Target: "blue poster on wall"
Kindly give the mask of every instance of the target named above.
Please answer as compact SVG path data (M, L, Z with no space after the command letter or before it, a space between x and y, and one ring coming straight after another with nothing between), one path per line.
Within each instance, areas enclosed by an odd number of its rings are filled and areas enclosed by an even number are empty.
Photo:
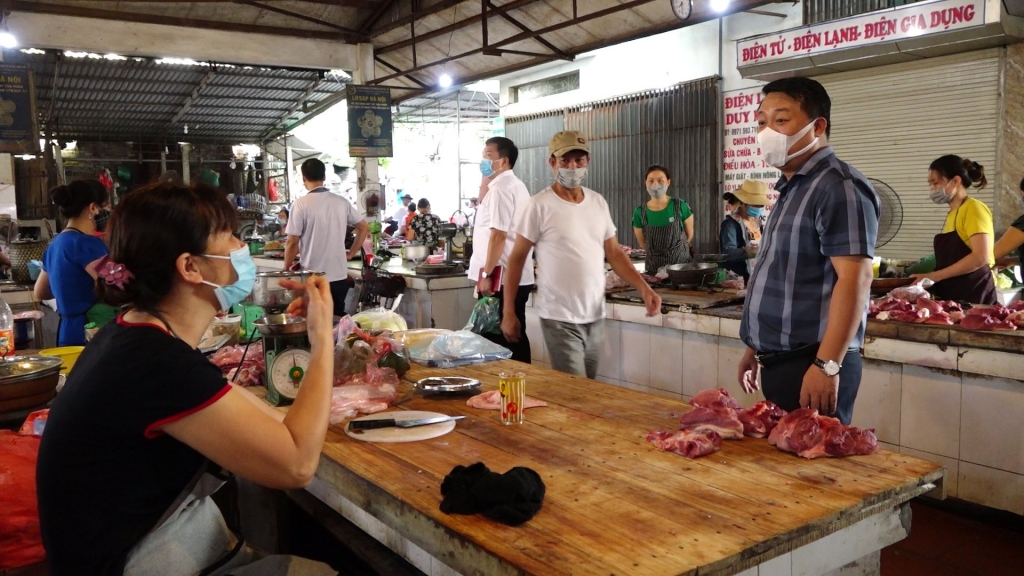
M393 157L393 148L390 88L356 85L347 85L347 97L349 132L349 156L354 157Z
M37 149L34 126L32 120L31 92L28 69L25 65L0 64L0 152L31 152Z

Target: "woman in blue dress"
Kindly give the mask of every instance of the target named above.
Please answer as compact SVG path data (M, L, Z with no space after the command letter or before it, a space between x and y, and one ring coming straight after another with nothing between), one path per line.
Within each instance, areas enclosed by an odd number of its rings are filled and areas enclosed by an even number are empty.
M61 215L68 221L65 229L53 239L43 255L43 269L35 285L35 295L39 300L56 299L60 323L58 338L58 346L85 345L85 324L92 322L102 325L112 317L110 307L97 303L95 284L97 276L96 266L109 252L101 239L95 236L96 228L94 220L108 203L108 192L100 182L91 180L78 180L54 189L51 194L52 200L59 208Z

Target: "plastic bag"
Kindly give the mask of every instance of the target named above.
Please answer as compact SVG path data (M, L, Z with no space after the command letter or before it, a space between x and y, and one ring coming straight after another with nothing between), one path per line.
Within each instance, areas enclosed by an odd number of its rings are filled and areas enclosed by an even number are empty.
M479 299L474 307L469 320L464 329L477 334L500 334L501 330L502 312L499 299L492 296L486 296Z
M363 330L373 330L382 329L394 331L403 331L408 329L407 323L403 317L396 313L382 307L375 309L364 311L352 316L352 320Z
M352 384L336 387L332 391L331 413L329 419L330 424L334 425L360 414L371 414L386 410L395 399L397 392L397 377L391 369L377 369L379 371L370 378L376 378L376 383L362 384Z
M0 572L39 563L45 559L40 530L36 490L36 469L40 440L38 436L17 434L3 429L0 433L0 511L0 564Z
M606 274L606 290L627 287L628 283L623 280L613 271L608 271Z
M921 283L897 288L891 291L888 295L895 298L912 302L916 301L918 297L931 298L931 294L925 289L933 283L928 280L926 280Z
M409 355L413 362L431 367L448 368L497 360L509 359L512 354L510 350L487 340L478 334L465 330L455 332L432 330L431 337L418 338L407 344Z

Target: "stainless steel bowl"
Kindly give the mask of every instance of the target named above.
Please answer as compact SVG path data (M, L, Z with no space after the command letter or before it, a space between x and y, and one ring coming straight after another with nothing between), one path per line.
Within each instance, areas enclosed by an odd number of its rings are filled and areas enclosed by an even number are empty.
M428 246L423 244L411 244L403 247L403 258L417 263L425 260L430 254L430 250Z
M299 295L279 285L281 280L290 280L295 282L304 283L310 276L323 274L322 272L306 271L276 271L274 272L261 272L257 274L256 282L253 293L253 300L256 305L263 308L282 309L286 307Z
M285 322L281 323L268 322L268 318L260 318L252 322L262 336L283 336L300 334L307 331L306 319L293 317L288 317Z

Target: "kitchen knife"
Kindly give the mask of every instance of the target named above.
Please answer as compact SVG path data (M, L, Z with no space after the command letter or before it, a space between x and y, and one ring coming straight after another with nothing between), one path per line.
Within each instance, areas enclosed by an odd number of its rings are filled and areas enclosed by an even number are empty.
M353 421L349 423L349 430L366 430L393 427L406 428L410 428L463 419L466 416L444 416L434 418L411 420L406 420L384 419Z

